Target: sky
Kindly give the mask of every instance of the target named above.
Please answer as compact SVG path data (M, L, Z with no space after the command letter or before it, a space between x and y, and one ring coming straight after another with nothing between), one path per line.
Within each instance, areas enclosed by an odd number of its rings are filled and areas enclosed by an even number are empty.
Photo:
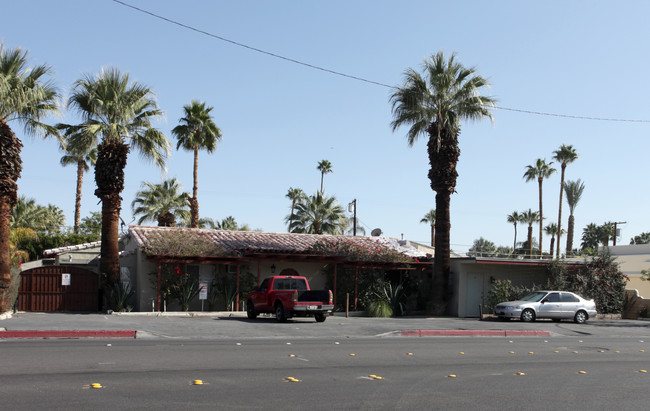
M0 39L6 48L26 48L31 65L48 64L65 103L74 82L85 75L96 75L102 68L115 67L152 89L165 116L155 123L173 145L165 173L133 151L129 154L121 215L126 224L134 224L131 204L143 181L158 183L164 178L177 178L188 193L192 187L192 152L175 150L176 140L170 133L183 115L183 107L193 99L207 102L224 137L213 154L200 152L198 177L200 216L220 220L231 215L241 224L269 232L285 232L291 202L285 197L290 186L314 194L320 187L319 160L331 161L334 172L325 176L324 191L345 207L356 198L358 219L368 234L377 227L387 236L429 243L430 227L419 222L435 204L435 194L429 186L426 138L408 147L406 127L391 131L390 86L401 86L406 68L421 70L424 59L442 50L490 81L491 87L484 93L498 100L492 121L462 122L456 193L451 198L451 249L464 254L480 236L501 246L513 246L514 226L505 220L510 212L538 209L538 185L523 178L526 167L540 158L552 161L553 152L563 144L572 145L580 157L566 168L566 180L582 179L586 188L575 210L576 244L588 223L623 222L618 244L627 244L633 236L650 230L648 160L650 149L650 85L647 74L650 56L649 1L399 1L370 0L284 1L219 1L123 0L128 4L197 29L188 29L109 0L1 1ZM20 124L9 124L24 143L19 193L43 205L54 204L65 211L68 226L73 226L76 167L61 167L58 142L25 135ZM557 222L560 182L559 172L544 181L544 223ZM81 216L100 210L92 171L84 179ZM63 107L61 114L47 122L80 123L78 113ZM253 48L372 82L353 79L257 52ZM518 241L524 241L527 227L518 226ZM565 201L562 226L566 229L569 212ZM590 120L568 116L640 121ZM544 250L548 252L550 237L544 234ZM509 109L562 115L538 115ZM217 36L251 47L240 47Z

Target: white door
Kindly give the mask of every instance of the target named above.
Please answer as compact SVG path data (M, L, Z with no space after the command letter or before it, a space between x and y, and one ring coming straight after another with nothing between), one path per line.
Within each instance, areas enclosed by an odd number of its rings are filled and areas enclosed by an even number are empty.
M467 275L466 290L466 303L465 301L466 311L465 316L470 317L480 317L479 305L483 304L483 274L474 273L470 273Z

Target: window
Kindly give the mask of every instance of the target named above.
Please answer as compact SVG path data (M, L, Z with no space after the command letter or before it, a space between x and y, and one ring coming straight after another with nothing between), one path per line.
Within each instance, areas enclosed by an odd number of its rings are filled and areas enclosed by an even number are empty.
M545 299L546 302L557 303L555 302L560 302L560 298L559 293L549 293Z
M568 293L561 293L561 301L564 302L569 302L574 303L579 302L579 300L575 295Z
M267 290L268 288L268 284L269 280L268 279L264 279L260 287L260 290Z

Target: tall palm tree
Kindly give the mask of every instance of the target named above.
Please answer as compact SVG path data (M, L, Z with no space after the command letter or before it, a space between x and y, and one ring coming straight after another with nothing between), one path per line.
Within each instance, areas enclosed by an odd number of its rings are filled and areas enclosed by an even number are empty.
M290 187L286 195L287 198L291 200L292 204L291 205L291 211L290 215L285 218L285 220L288 224L288 230L290 233L290 228L294 217L294 213L295 207L297 202L305 198L305 194L302 189Z
M338 204L335 197L327 197L318 192L316 194L306 197L296 204L295 217L290 227L292 233L326 234L343 234L348 224L343 207Z
M222 135L221 131L214 122L210 113L214 107L206 107L206 103L192 100L190 104L184 106L184 116L179 120L180 124L173 129L172 134L178 138L177 150L182 147L187 150L193 151L194 155L193 176L193 187L192 196L189 200L191 215L191 228L197 228L199 219L198 188L198 152L202 149L211 154L216 148L217 142L221 141Z
M317 168L321 173L321 180L320 193L323 194L323 187L324 175L333 172L332 168L332 164L327 160L321 160L318 164Z
M141 224L146 221L156 221L159 226L163 226L172 227L176 225L176 219L182 221L189 218L188 203L188 193L182 192L182 187L176 178L165 180L159 184L155 184L145 181L142 184L142 189L137 192L131 205L134 216L140 216L136 224Z
M51 74L51 67L44 65L28 67L27 52L20 49L6 49L0 44L0 314L7 310L7 291L11 283L10 214L17 201L17 182L22 170L22 161L20 155L22 143L15 135L8 123L15 122L24 126L25 133L30 135L41 134L45 136L53 135L57 136L56 129L41 122L45 116L58 110L57 101L59 95L57 90L48 78Z
M560 163L561 167L561 182L559 198L559 202L557 226L558 230L557 236L558 240L557 253L556 257L559 258L560 252L560 244L561 236L565 230L562 230L562 214L563 196L565 176L565 170L567 166L578 158L577 152L575 150L572 145L561 145L559 149L554 152L554 159Z
M529 209L521 214L521 222L528 224L528 233L527 237L528 247L528 255L531 259L533 255L533 224L540 221L540 214L536 211L532 211L532 209ZM541 253L541 244L540 246L540 255Z
M170 144L164 134L153 127L152 121L161 116L162 112L157 105L153 91L141 83L131 82L127 73L121 73L116 69L104 69L96 76L86 75L74 83L68 106L77 110L82 116L84 123L70 130L86 136L94 136L100 141L95 171L95 179L97 186L94 194L102 201L102 227L100 271L109 306L114 307L111 291L113 285L120 281L119 251L118 246L119 224L119 215L122 199L120 195L124 188L124 173L128 152L132 149L137 149L143 157L150 159L158 166L164 167Z
M516 251L517 228L517 223L522 222L522 215L517 212L518 211L513 211L512 213L507 216L507 222L512 223L514 226L514 232L513 249L513 253L517 252Z
M566 250L566 256L570 258L573 254L574 222L574 211L583 193L585 187L583 182L579 179L575 181L567 181L564 186L566 197L570 212L570 215L568 221L567 239Z
M77 171L75 205L74 226L74 233L77 234L79 233L83 179L84 173L90 170L90 166L94 166L97 159L97 148L96 139L91 138L89 139L73 135L66 135L66 143L61 147L64 153L60 160L61 166L76 165Z
M436 211L435 209L431 209L420 221L420 223L426 223L430 225L431 229L431 246L435 248L435 229L436 215Z
M542 255L543 241L542 243L543 229L543 210L542 203L543 193L542 186L543 180L547 178L557 170L551 167L553 161L547 164L545 159L537 159L537 160L534 166L528 165L523 177L526 179L526 182L537 180L538 184L539 200L539 238L540 256Z
M436 217L435 228L436 232L433 277L429 311L438 315L444 314L447 309L450 268L450 196L455 190L457 175L456 167L460 153L458 142L461 120L478 120L486 117L492 118L490 110L496 104L494 99L481 95L482 90L489 86L487 80L477 74L474 68L467 68L456 61L454 53L447 60L441 51L424 61L423 75L411 68L406 70L403 84L390 95L393 118L391 125L393 131L404 125L410 126L407 136L408 145L412 146L420 136L428 139L427 148L429 157L430 169L428 175L431 182L431 187L436 193Z

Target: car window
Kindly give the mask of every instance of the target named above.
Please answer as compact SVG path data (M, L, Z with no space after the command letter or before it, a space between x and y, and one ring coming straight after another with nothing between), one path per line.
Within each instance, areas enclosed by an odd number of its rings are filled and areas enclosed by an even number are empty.
M579 302L579 300L575 295L568 293L561 293L561 301L564 302Z
M260 290L266 290L268 289L268 285L269 279L267 278L268 279L264 279L260 287Z
M549 293L547 297L545 299L546 302L560 302L560 298L559 293Z
M523 301L539 302L548 293L542 292L537 292L530 294L520 299Z

